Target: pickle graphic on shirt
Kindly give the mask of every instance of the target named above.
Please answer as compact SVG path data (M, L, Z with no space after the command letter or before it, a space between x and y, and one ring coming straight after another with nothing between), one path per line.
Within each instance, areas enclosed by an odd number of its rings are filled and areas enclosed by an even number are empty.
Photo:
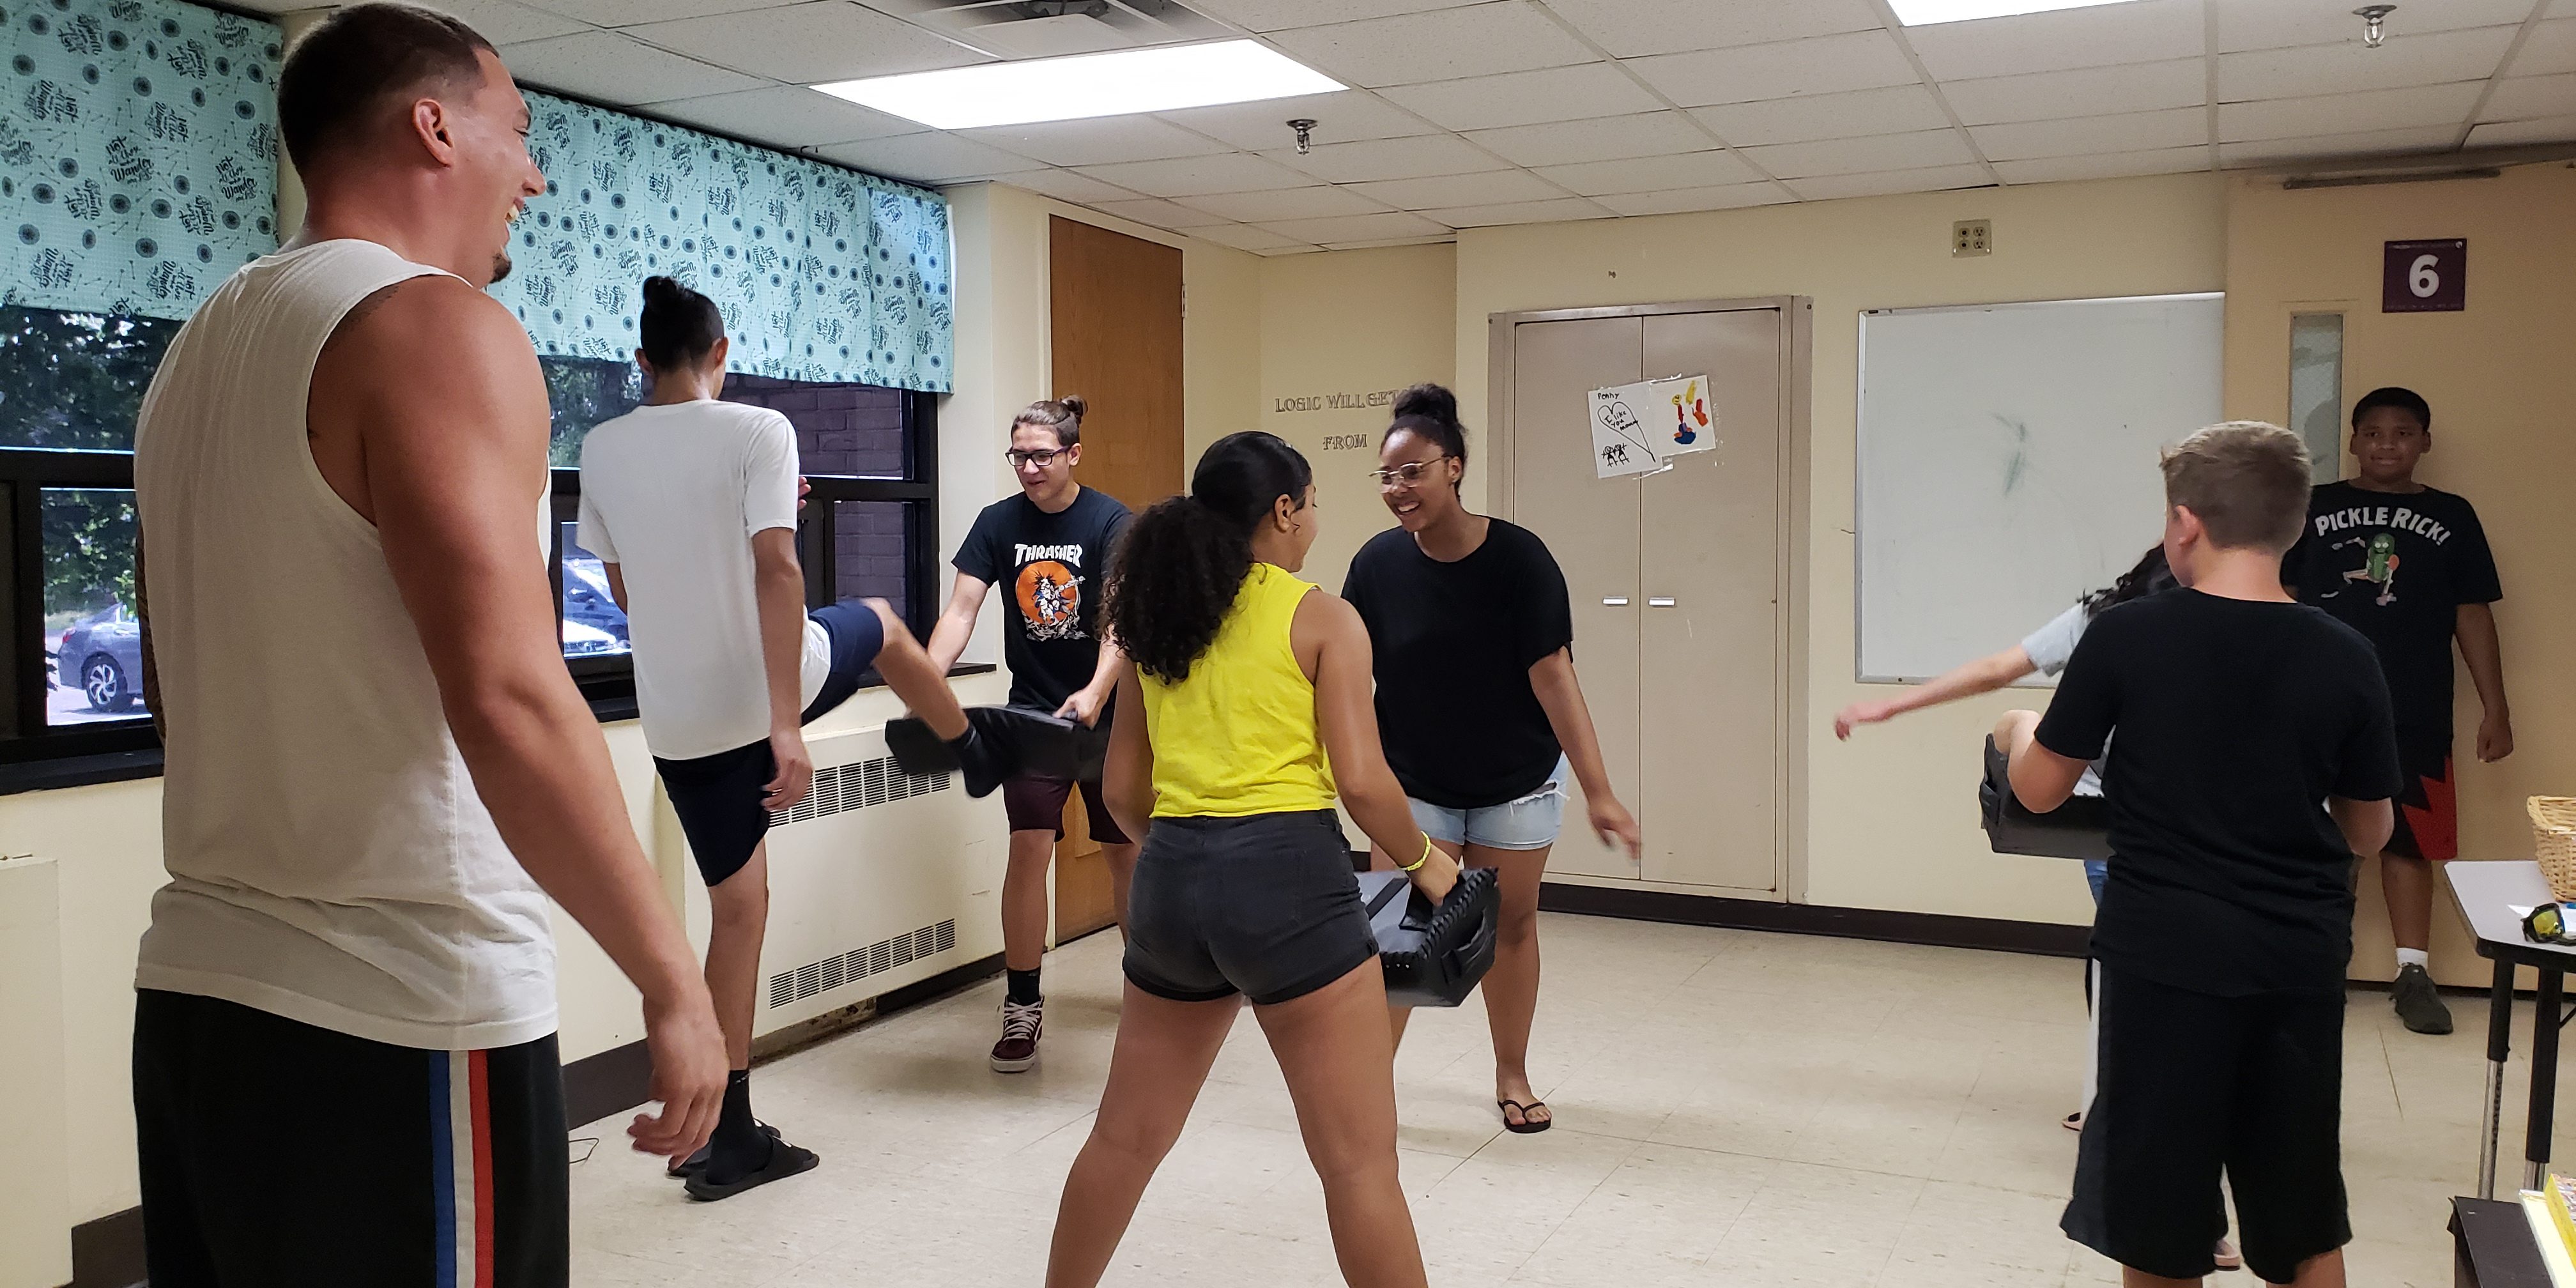
M2357 545L2363 549L2363 565L2359 568L2345 571L2342 575L2344 581L2366 583L2378 586L2381 592L2372 601L2381 607L2395 603L2394 578L2402 561L2397 552L2393 532L2380 531L2367 538L2355 537L2334 544L2333 550ZM2332 598L2340 591L2327 593L2323 598Z

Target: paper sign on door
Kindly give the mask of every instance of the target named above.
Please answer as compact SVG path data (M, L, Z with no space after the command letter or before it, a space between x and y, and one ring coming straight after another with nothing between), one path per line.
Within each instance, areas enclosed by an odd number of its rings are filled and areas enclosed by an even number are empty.
M1709 404L1707 379L1702 375L1639 382L1593 390L1590 395L1592 444L1597 477L1606 478L1642 474L1665 468L1672 457L1709 450L1716 445L1716 418Z

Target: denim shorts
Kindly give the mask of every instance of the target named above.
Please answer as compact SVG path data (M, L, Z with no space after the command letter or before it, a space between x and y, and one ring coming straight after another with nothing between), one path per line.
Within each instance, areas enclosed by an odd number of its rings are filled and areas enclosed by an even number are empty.
M1552 846L1558 838L1567 801L1565 787L1570 777L1570 762L1562 756L1546 781L1533 793L1500 805L1467 809L1452 809L1408 798L1417 826L1437 841L1511 851L1539 850Z

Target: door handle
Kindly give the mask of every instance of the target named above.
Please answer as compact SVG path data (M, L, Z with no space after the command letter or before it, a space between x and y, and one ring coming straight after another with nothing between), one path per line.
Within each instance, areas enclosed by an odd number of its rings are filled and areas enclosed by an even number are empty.
M1676 600L1672 597L1650 597L1647 601L1648 606L1652 608L1670 608L1676 606Z
M1616 597L1604 597L1601 602L1604 606L1623 607L1630 605L1630 598L1623 596Z

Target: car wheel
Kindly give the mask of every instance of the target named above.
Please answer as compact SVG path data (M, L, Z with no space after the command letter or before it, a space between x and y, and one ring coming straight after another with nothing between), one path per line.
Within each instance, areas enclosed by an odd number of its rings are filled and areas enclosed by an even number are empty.
M134 701L134 693L123 670L112 657L101 653L90 658L82 667L82 686L92 709L104 711L122 711L130 708Z

